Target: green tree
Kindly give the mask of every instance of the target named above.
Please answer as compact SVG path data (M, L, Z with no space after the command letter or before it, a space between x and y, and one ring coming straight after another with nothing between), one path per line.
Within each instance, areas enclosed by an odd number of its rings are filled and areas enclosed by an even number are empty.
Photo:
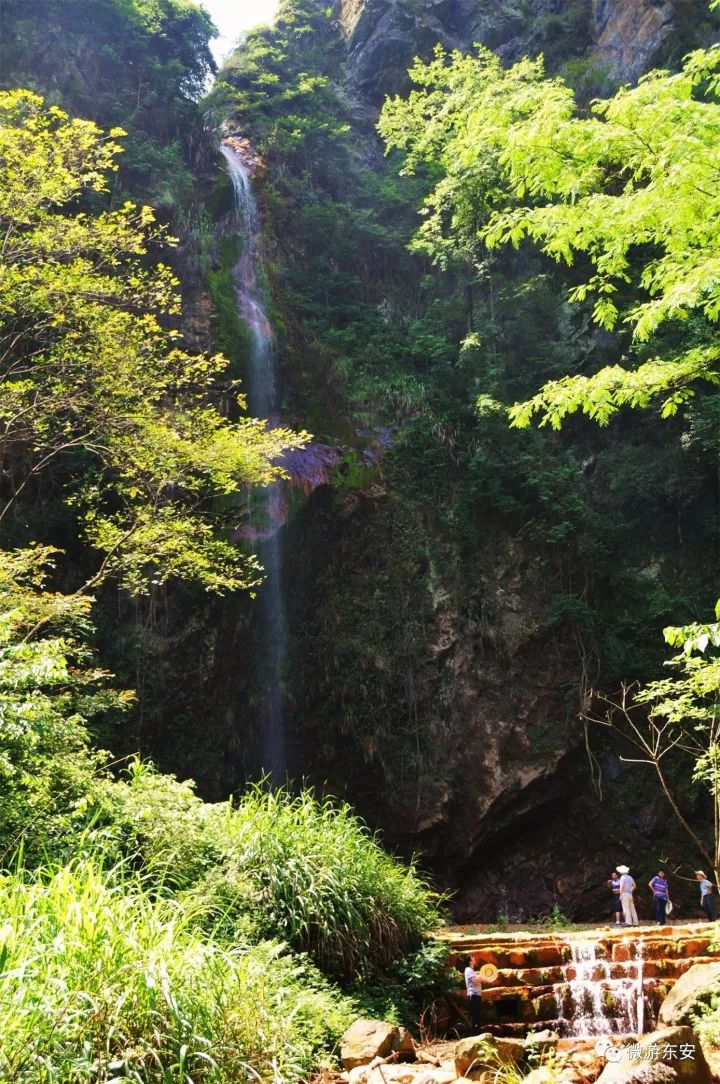
M197 581L213 592L249 587L258 581L258 566L229 539L229 528L237 517L233 503L249 486L270 483L282 472L274 463L284 448L298 445L304 439L245 416L231 421L226 411L244 408L244 400L225 378L226 359L189 354L180 347L172 322L179 313L177 285L168 268L150 258L150 249L167 239L155 225L152 210L127 203L118 210L93 215L77 209L77 201L86 193L102 191L119 150L117 129L104 138L94 123L72 119L27 91L0 94L0 232L3 242L0 270L0 360L2 380L0 455L3 470L4 526L31 499L39 479L50 471L76 514L81 534L101 556L89 585L111 575L133 593L175 577Z
M714 326L720 315L718 260L720 197L717 180L720 169L720 47L691 53L680 73L651 72L634 88L622 88L612 99L594 101L587 115L578 110L572 90L560 80L545 78L542 60L524 60L507 70L485 49L470 57L438 51L430 65L417 63L410 73L420 89L386 104L379 127L389 147L404 150L406 172L423 163L436 180L423 208L426 217L415 242L439 258L462 253L474 258L484 246L515 245L530 237L551 259L576 267L570 300L594 299L593 320L603 328L627 332L631 357L591 375L571 374L546 384L535 397L510 409L513 425L525 426L536 416L557 429L567 415L579 410L603 425L623 406L641 407L657 400L665 417L693 396L698 381L720 382Z
M121 711L132 695L113 691L107 684L107 674L95 666L86 643L91 632L90 615L91 600L81 596L70 596L49 590L47 582L56 554L50 547L33 546L22 550L0 551L0 864L5 864L20 847L27 862L70 853L83 826L87 824L106 779L104 765L108 757L90 749L88 726L99 713Z
M186 202L193 180L187 164L198 150L198 102L215 67L208 42L215 29L205 9L193 0L0 0L0 21L2 28L2 63L0 67L0 89L29 88L73 114L92 120L105 129L119 125L128 131L120 173L116 176L113 194L128 193L174 213L179 201Z

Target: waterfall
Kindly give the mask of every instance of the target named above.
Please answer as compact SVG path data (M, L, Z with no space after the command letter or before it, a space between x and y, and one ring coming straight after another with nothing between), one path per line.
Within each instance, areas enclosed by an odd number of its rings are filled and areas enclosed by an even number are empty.
M265 570L265 580L259 591L259 604L261 609L264 664L263 757L262 768L276 786L285 781L288 769L282 684L286 649L286 620L279 527L285 518L282 513L283 497L280 485L276 484L263 491L251 534L259 541L259 555ZM236 213L241 230L241 246L239 258L232 272L238 312L249 331L250 339L248 386L248 406L253 415L267 419L270 426L278 424L274 339L257 276L261 253L261 222L253 190L251 172L241 155L230 146L224 144L219 148L225 160L234 192Z
M643 941L638 941L636 947L636 964L637 968L636 987L636 1030L638 1034L644 1033L644 1000L643 977Z
M556 988L555 994L558 1012L558 1021L566 1034L578 1037L589 1037L613 1034L641 1034L644 1030L643 947L640 941L635 946L635 959L615 964L598 954L599 942L587 941L573 941L570 945L573 960L564 967L566 982ZM621 977L613 977L613 973L621 972Z

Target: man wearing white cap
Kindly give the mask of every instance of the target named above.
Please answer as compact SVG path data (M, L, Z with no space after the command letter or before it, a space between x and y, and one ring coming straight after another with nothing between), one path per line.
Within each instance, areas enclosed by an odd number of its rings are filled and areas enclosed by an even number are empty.
M633 898L633 894L636 887L635 881L630 875L628 866L623 865L619 865L615 868L620 875L620 898L626 925L638 926L638 919Z
M705 872L698 869L695 873L696 879L699 883L701 894L701 905L705 913L707 920L711 922L715 920L715 911L714 902L712 894L712 884L706 876Z

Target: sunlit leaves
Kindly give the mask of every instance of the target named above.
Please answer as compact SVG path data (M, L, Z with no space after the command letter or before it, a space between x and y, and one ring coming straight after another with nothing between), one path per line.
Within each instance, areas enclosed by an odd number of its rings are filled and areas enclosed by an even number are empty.
M47 580L58 552L50 547L36 546L0 553L0 856L6 860L13 849L21 845L35 859L47 845L60 849L76 832L101 777L103 756L90 752L86 723L101 711L122 710L132 697L106 687L107 674L95 667L86 644L91 628L89 624L90 599L81 595L68 595L49 590Z
M431 64L416 63L410 74L419 89L386 104L379 126L388 146L404 151L406 173L424 163L438 178L427 200L416 242L439 261L488 246L519 245L528 238L556 262L591 268L570 293L573 301L593 301L592 319L604 329L627 329L636 344L648 343L662 326L696 313L712 324L720 317L720 111L718 100L720 49L691 53L681 73L651 72L634 88L622 88L613 98L593 102L588 113L578 113L571 90L559 80L545 78L541 61L524 60L507 70L484 48L471 57L439 51ZM557 429L566 416L580 410L603 425L623 406L642 407L658 403L663 417L677 412L700 380L718 381L718 349L694 344L672 358L647 362L633 370L614 364L593 376L571 376L547 385L530 402L514 406L511 423L522 426L536 418Z
M683 653L688 656L696 652L704 653L708 647L715 648L720 648L720 600L716 605L716 612L717 622L704 624L694 623L690 625L677 627L673 626L666 627L663 631L666 642L672 646L682 648Z
M600 425L606 426L620 407L644 408L659 400L661 416L669 417L676 413L680 406L694 396L693 383L701 379L720 384L720 374L716 369L720 348L707 347L689 350L684 354L669 360L652 359L632 371L619 365L605 367L592 377L570 376L547 383L537 395L526 401L512 406L508 412L513 425L525 428L537 415L541 425L559 429L566 417L579 411Z
M58 108L47 109L36 95L20 91L0 95L0 240L0 377L2 381L0 453L11 481L2 515L10 514L29 496L39 474L62 466L68 502L77 509L88 540L102 556L97 577L114 575L133 593L173 578L194 579L213 592L254 586L259 569L230 540L229 499L254 485L267 485L282 474L276 462L284 448L302 443L303 438L253 419L230 420L215 404L235 400L238 411L245 405L236 387L226 379L226 359L193 355L182 349L170 321L181 312L176 282L168 266L148 261L149 246L170 241L156 225L152 209L127 203L117 210L91 215L76 208L83 191L101 192L120 148L89 122L71 120Z

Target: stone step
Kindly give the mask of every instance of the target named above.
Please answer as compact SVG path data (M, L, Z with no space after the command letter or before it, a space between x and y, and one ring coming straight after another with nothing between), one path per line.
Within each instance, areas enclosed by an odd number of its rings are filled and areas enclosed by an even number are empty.
M447 942L453 952L469 952L490 949L507 952L559 944L569 945L586 941L618 943L625 941L652 941L660 939L679 940L711 940L713 927L706 923L658 926L650 925L636 927L614 926L599 927L586 932L546 933L499 934L439 932L437 936Z
M571 963L543 968L501 968L494 983L484 989L486 990L502 987L544 987L566 982L576 977L576 967ZM708 956L683 957L645 960L641 961L644 978L662 978L674 981L694 964L707 962ZM638 960L618 961L599 961L594 970L593 977L600 982L606 978L605 969L609 963L609 978L614 979L633 979L637 978Z
M480 964L490 963L499 969L496 982L484 987L481 1010L482 1026L499 1034L523 1033L534 1026L568 1026L567 1018L577 1010L578 990L570 985L580 970L573 957L578 945L587 946L590 955L595 955L597 963L587 978L601 985L609 1019L619 1023L624 1020L630 986L637 981L640 962L636 956L641 944L643 989L648 1025L657 1013L660 1004L679 977L694 964L720 957L720 953L710 950L712 926L700 924L693 926L590 931L586 934L548 935L478 935L448 938L453 956L470 953ZM468 1016L463 991L449 999L448 1007L456 1006L456 1019ZM587 967L583 965L581 975L585 979Z
M506 947L490 946L468 948L467 952L483 964L492 964L502 971L522 970L533 971L572 965L572 950L567 942L558 941L553 943L536 944L510 949ZM643 939L643 961L698 959L719 955L710 949L711 939L709 935L702 938L658 937ZM615 963L634 963L637 958L637 941L628 938L610 941L601 939L595 942L598 958L611 960ZM463 952L453 950L450 959L451 965Z

